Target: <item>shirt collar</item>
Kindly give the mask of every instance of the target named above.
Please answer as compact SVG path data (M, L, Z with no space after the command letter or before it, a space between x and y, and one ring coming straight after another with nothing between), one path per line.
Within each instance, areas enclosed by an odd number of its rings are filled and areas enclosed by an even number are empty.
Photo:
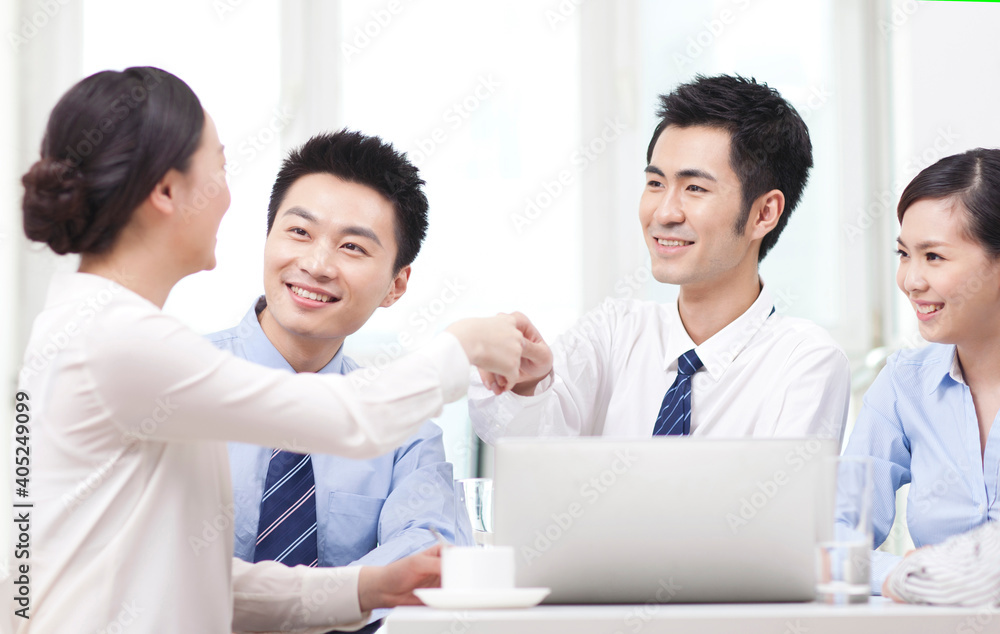
M925 386L927 394L933 393L948 377L960 385L966 385L957 353L957 345L947 345L945 351L929 360Z
M257 363L264 366L277 369L294 370L266 336L261 327L258 318L260 312L266 305L266 298L262 295L254 304L246 314L237 329L238 335L243 341L248 355ZM342 374L354 368L345 368L345 358L342 345L330 362L316 373L322 374L329 373Z
M742 352L772 314L774 303L767 286L762 283L762 288L756 300L743 314L700 345L695 346L685 329L680 318L676 301L672 305L671 317L676 319L678 336L672 338L666 347L664 363L664 370L676 370L677 357L693 347L704 365L704 369L717 381L741 352Z
M78 314L96 313L115 298L131 298L147 304L159 311L160 309L151 302L133 291L108 278L94 274L75 271L59 271L52 275L46 296L45 307L53 307L69 303L81 305ZM89 306L88 310L83 310L84 303Z

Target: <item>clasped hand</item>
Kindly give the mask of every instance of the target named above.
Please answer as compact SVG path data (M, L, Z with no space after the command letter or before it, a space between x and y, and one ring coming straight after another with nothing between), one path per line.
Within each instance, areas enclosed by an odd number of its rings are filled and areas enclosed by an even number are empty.
M483 384L497 395L509 389L521 394L531 394L538 382L547 376L552 368L552 353L540 334L528 318L521 313L516 312L488 318L466 319L453 324L446 329L458 338L471 363L478 367Z

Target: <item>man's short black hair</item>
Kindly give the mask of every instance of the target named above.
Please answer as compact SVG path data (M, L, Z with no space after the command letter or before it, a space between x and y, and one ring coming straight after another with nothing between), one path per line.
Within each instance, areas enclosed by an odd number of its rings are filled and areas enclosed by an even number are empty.
M752 203L763 194L774 189L780 190L785 198L785 208L774 229L762 239L758 260L762 260L776 243L799 199L808 179L809 171L813 164L811 143L807 127L795 109L775 90L752 78L724 75L709 77L698 75L693 82L680 85L671 94L661 95L657 115L660 119L647 149L647 164L651 159L655 143L665 128L672 125L678 127L705 126L723 129L730 133L730 164L740 181L743 207L734 227L735 233L742 234L749 218Z
M398 249L394 265L394 273L411 264L416 257L427 232L428 220L428 201L422 188L425 183L420 177L418 169L406 157L380 138L345 129L335 133L327 133L314 136L300 147L292 150L283 162L272 189L267 218L267 233L271 231L277 212L292 184L300 178L312 174L329 174L347 181L372 188L391 202L395 211L394 231Z

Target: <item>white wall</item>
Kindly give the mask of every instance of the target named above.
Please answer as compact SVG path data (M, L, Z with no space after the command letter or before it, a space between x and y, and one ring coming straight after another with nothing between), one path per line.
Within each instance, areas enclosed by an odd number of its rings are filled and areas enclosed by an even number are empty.
M891 36L893 99L892 103L893 189L896 200L904 187L920 170L943 157L978 147L1000 148L1000 5L972 2L919 2L895 0ZM893 326L902 341L917 340L917 323L893 279L887 281L885 289L895 300ZM898 233L894 206L887 215L892 241Z

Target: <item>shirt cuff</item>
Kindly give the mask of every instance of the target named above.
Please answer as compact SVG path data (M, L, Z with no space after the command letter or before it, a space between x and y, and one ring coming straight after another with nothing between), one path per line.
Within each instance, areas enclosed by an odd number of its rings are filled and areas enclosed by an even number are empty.
M367 623L369 613L361 613L358 592L360 566L320 568L301 566L290 567L271 561L250 564L234 558L233 567L233 630L237 632L252 632L296 631L310 634L327 632L332 629L356 630Z
M903 559L901 556L877 550L873 550L871 558L871 594L877 596L881 595L882 586L886 578L899 563Z
M443 399L444 403L454 402L465 396L468 391L471 365L457 337L447 332L442 332L421 348L418 353L425 357L429 365L436 370L440 380Z
M329 574L319 574L306 577L303 583L304 605L308 609L312 603L322 615L319 620L338 623L337 629L350 630L358 629L367 623L370 613L361 611L359 602L358 585L361 566L350 566L341 568L318 568L317 572L325 572ZM322 602L315 599L324 598Z

